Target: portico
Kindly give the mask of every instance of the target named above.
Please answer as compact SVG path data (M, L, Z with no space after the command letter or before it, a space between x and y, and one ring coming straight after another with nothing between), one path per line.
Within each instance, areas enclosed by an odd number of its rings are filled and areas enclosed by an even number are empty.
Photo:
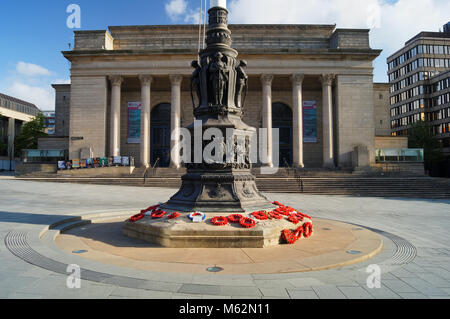
M255 128L267 128L268 150L268 166L273 165L272 145L274 128L280 128L280 143L284 143L285 149L279 164L302 168L318 168L351 167L354 147L366 146L372 159L374 151L374 123L363 118L373 118L373 59L379 54L379 50L372 50L368 44L368 30L341 30L329 25L295 26L274 26L232 25L234 44L239 50L241 59L245 59L248 64L249 87L244 108L244 121ZM83 137L70 140L70 158L78 158L80 149L88 147L92 149L94 156L134 156L137 166L147 167L162 164L175 168L180 168L179 147L178 134L170 134L193 122L193 111L190 88L191 61L196 59L195 50L195 26L144 26L140 27L110 27L109 31L75 31L75 50L63 53L72 63L71 126L71 137ZM129 106L131 102L140 102L138 141L129 139L131 120ZM283 104L288 111L284 123L276 123L280 118L273 111L273 104ZM159 106L165 104L170 111L169 120L165 119L158 122ZM96 117L97 121L91 121L81 116L83 109ZM106 47L114 50L96 50L97 45L111 41ZM162 41L165 34L172 36ZM173 156L161 156L168 152ZM289 35L281 38L280 34Z

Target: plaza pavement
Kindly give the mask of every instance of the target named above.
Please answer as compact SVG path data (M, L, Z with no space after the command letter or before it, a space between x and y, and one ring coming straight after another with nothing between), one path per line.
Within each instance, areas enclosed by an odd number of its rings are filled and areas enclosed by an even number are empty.
M389 261L395 245L386 238L386 249L374 258L362 263L342 268L315 272L263 275L220 275L214 274L196 275L192 274L144 273L129 269L117 269L109 265L102 266L103 272L118 272L129 277L153 279L153 284L138 289L126 284L120 285L86 281L82 281L81 289L67 289L66 284L67 276L36 267L13 255L6 247L3 238L12 231L36 231L67 216L78 216L102 212L135 212L154 203L167 200L176 190L166 189L49 183L18 181L2 176L0 180L0 281L0 298L172 298L176 299L203 298L290 298L294 299L365 298L404 298L409 299L450 298L450 200L394 199L335 196L318 196L295 194L266 194L272 200L277 200L304 211L314 217L326 218L360 225L384 231L401 237L416 247L417 255L412 262L401 265ZM369 289L366 283L368 275L366 268L372 264L378 264L382 271L380 289Z

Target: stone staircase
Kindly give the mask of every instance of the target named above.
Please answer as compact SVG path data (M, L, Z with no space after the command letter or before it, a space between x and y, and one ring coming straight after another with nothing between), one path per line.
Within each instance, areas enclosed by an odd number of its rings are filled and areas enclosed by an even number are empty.
M398 197L421 198L450 199L450 180L426 177L410 176L398 176L390 175L384 176L377 174L354 174L350 171L335 171L319 170L297 171L290 169L281 168L275 175L261 175L259 169L253 169L252 173L256 176L258 188L263 192L282 193L296 193L326 195L347 195L381 197ZM36 177L31 180L55 182L112 185L143 187L179 188L181 184L181 176L186 173L185 169L176 170L171 168L164 168L148 169L136 168L129 177L115 178L106 177L86 178L64 178Z

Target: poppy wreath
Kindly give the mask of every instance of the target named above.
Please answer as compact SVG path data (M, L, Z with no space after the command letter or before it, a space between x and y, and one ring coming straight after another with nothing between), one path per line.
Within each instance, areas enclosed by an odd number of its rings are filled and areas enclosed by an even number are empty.
M273 211L281 215L288 216L289 216L289 212L287 211L285 207L280 207L276 209Z
M256 221L250 218L249 218L244 217L240 219L240 222L239 222L242 227L247 228L247 229L252 228L256 226Z
M313 232L313 224L308 222L303 225L303 234L304 238L308 238L311 237L311 236Z
M292 231L286 229L282 231L282 236L285 241L289 244L294 244L298 239Z
M227 217L219 216L211 219L211 223L216 226L224 226L228 224L228 219Z
M151 214L151 217L154 219L158 219L163 217L168 213L164 211L163 211L159 209L155 211Z
M296 230L295 235L295 236L297 239L298 241L302 236L303 233L304 235L304 229L303 225L301 226Z
M238 214L234 214L229 216L228 215L228 220L232 223L239 223L240 221L243 217L242 215Z
M131 222L136 222L144 218L146 216L142 213L140 213L138 214L133 216L128 220Z
M270 211L272 212L269 212L269 214L272 218L280 220L283 219L283 215L281 215L281 214L274 211Z
M278 206L284 206L282 204L277 201L275 201L271 204Z
M260 220L267 220L268 218L267 214L263 211L258 211L260 212L253 212L251 215L257 219Z
M169 220L175 219L180 217L182 215L178 212L175 212L170 215L168 217Z
M298 224L300 221L298 217L295 215L293 214L288 217L288 221L292 222L294 224Z

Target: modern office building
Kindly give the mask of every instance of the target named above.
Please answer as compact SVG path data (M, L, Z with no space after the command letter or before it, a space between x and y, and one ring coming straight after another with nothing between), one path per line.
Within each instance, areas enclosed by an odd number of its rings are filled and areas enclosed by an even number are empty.
M14 145L15 137L20 133L23 123L31 121L39 112L39 110L34 104L0 93L0 169L8 170L15 167L13 163L14 157Z
M55 134L56 122L56 115L55 111L42 111L42 113L44 116L44 132L49 135L53 135Z
M444 32L422 32L406 42L405 46L387 59L389 80L390 84L391 126L393 136L407 136L411 124L423 120L429 120L433 127L433 131L441 140L447 151L450 145L450 134L449 127L450 123L449 94L450 90L449 83L450 57L450 23L444 26Z

